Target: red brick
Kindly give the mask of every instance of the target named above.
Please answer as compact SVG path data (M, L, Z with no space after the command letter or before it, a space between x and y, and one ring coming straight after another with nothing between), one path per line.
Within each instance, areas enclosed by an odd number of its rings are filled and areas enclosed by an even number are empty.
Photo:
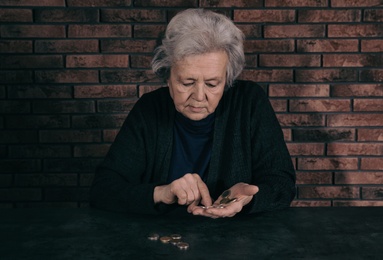
M331 207L331 201L327 200L295 200L291 202L291 207Z
M335 175L335 179L334 177L335 184L383 184L383 172L336 172Z
M342 155L355 156L364 155L371 156L378 155L376 156L383 155L383 144L360 143L330 143L327 147L327 154L330 155Z
M104 115L76 115L72 116L72 126L75 128L97 128L95 129L103 128L101 129L108 128L117 128L121 127L127 115L125 114L114 114L112 115L108 115L107 117Z
M37 188L11 188L9 189L0 189L0 201L38 201L42 199L42 190Z
M383 52L383 40L379 39L363 40L362 38L361 43L361 48L362 52Z
M132 32L131 25L119 24L106 24L84 25L78 25L74 24L68 26L68 37L75 38L99 38L122 37L132 37Z
M102 159L90 158L60 158L58 159L46 159L44 162L44 171L53 173L57 172L74 173L90 172L94 172L96 168L101 162Z
M76 186L77 184L77 174L65 174L59 173L61 174L16 174L15 177L15 185L23 187L54 186Z
M2 25L1 28L1 36L4 38L65 38L66 36L65 29L65 25Z
M101 40L101 51L105 53L111 53L115 52L122 53L120 52L127 53L140 53L144 52L148 53L152 53L156 46L156 41L154 40L124 40L114 39L112 40Z
M41 83L97 83L99 80L98 71L94 70L44 70L35 72L36 82Z
M379 201L363 200L347 200L343 201L339 200L334 200L333 202L333 206L336 207L382 207L383 205L383 201Z
M272 69L256 70L248 69L243 71L239 78L245 80L250 80L258 82L292 82L293 80L293 72L292 70L282 69Z
M36 85L18 85L14 86L8 86L8 97L11 98L25 99L44 98L56 99L57 98L72 98L72 88L69 86L60 86L54 85L56 86Z
M64 66L63 61L63 57L59 55L21 55L23 56L17 55L0 55L0 68L6 69L10 69L41 68L61 68Z
M130 98L137 97L137 87L134 85L78 85L80 86L75 86L74 91L74 97L77 98L96 98L119 97Z
M71 147L68 145L47 145L35 144L32 144L28 145L15 145L9 146L9 158L42 158L63 157L70 157L71 155Z
M311 170L309 171L316 170L357 170L358 168L358 159L356 158L326 158L318 157L316 158L298 158L298 170Z
M147 56L141 55L130 56L131 64L130 68L141 68L150 69L151 67L151 63L153 56L151 55L145 55Z
M160 88L164 86L158 85L141 85L139 86L138 87L139 96L138 94L139 98L140 97L146 93L148 93L155 90Z
M383 22L383 10L381 9L377 9L371 10L365 10L364 13L364 21L369 22Z
M324 155L324 151L325 149L324 144L314 143L288 143L287 146L291 156L317 156Z
M376 170L381 171L383 168L383 158L381 157L379 158L362 158L361 161L361 170Z
M160 36L165 32L166 26L164 25L135 25L134 28L134 37L137 38L153 38L157 39Z
M383 199L383 187L363 187L362 190L362 195L363 199Z
M270 84L269 87L269 96L272 97L328 97L329 95L330 86L326 84L274 84Z
M303 24L299 25L265 25L264 28L264 34L265 38L293 38L297 37L301 38L316 37L324 37L325 35L325 26L323 25L310 25Z
M276 99L272 99L271 101L270 99L270 102L275 112L287 112L287 100Z
M139 23L146 22L166 22L165 11L163 10L147 10L141 9L143 10L131 9L101 9L101 22L121 22L125 23L130 22L141 22Z
M102 54L104 55L68 55L66 58L66 64L67 68L127 68L129 65L129 55L108 55Z
M319 55L307 55L277 54L261 54L259 58L260 62L259 62L261 67L319 67L321 64L321 56Z
M262 26L257 24L236 24L236 25L244 34L246 39L259 38L263 37L262 36Z
M299 198L320 199L332 199L334 198L341 199L339 198L357 199L361 196L360 195L359 187L341 186L317 186L315 187L309 186L307 187L299 187Z
M27 9L0 9L0 22L8 22L6 23L13 22L33 22L32 11L33 10Z
M101 132L98 130L44 130L40 131L40 138L39 138L41 143L79 143L100 142L101 140Z
M105 142L109 142L110 143L114 142L115 138L117 135L119 131L119 129L110 130L110 129L108 130L103 130L103 136L102 140Z
M358 76L356 70L348 69L331 69L311 70L301 69L296 71L296 82L328 82L351 81L357 81Z
M373 114L357 113L354 113L350 114L334 114L328 115L328 126L333 127L343 127L354 126L352 127L359 126L367 126L371 127L376 126L383 126L383 114Z
M132 0L67 0L67 5L70 7L74 7L72 6L79 7L120 7L130 6Z
M44 113L54 114L59 113L63 113L67 114L68 113L72 114L79 113L94 113L95 111L95 104L93 101L73 100L62 100L58 101L44 100L41 100L33 102L33 111L35 114Z
M382 84L341 84L339 85L333 85L331 88L331 96L338 97L355 97L353 96L362 97L383 96L383 88Z
M325 119L323 115L315 114L277 114L277 117L281 126L324 126L325 122Z
M293 129L293 140L300 142L322 142L345 141L354 141L355 139L356 132L354 129L344 128L333 128L335 129L327 128L321 129Z
M97 102L97 111L103 113L111 113L122 112L126 112L130 111L133 107L137 100L138 99L134 99L130 100L101 100Z
M360 72L360 79L361 81L370 82L383 82L383 69L367 69L369 70L364 70Z
M383 141L383 128L375 129L365 129L361 128L363 129L358 129L358 141L379 141L379 142Z
M246 53L255 53L274 52L294 52L295 49L293 40L246 40L244 43L244 48Z
M264 1L260 0L249 0L245 1L241 0L201 0L200 3L200 7L236 7L247 8L262 7L263 3L262 2Z
M161 79L156 78L152 71L146 70L102 70L101 73L101 82L104 83L131 83L135 82L139 83L144 82L150 82L152 81L157 82Z
M382 67L383 65L383 55L381 54L324 54L323 57L323 67Z
M31 129L52 128L68 128L70 125L69 116L65 115L38 115L40 116L32 115L21 115L19 116L8 116L5 118L6 126L7 128L24 129Z
M360 22L361 20L361 12L362 11L358 10L348 9L350 10L299 10L298 17L298 22L301 23L315 23L324 22L328 23L341 22Z
M37 131L33 130L0 130L0 143L3 144L22 144L33 143L37 143L38 139L38 135Z
M90 144L88 145L78 145L74 146L74 157L105 157L110 148L110 144Z
M356 52L358 51L359 41L356 39L335 39L331 40L327 39L312 39L308 40L297 40L297 51L300 52L318 52L320 53L325 52Z
M296 174L297 179L296 182L298 185L303 184L332 184L332 173L330 172L299 172L299 170Z
M354 102L354 111L374 111L383 112L383 100L381 99L355 99Z
M24 159L17 158L19 159L4 159L0 160L0 169L2 170L2 174L7 173L17 173L36 172L40 172L41 170L41 160L31 159Z
M268 7L326 7L328 6L327 1L328 0L265 0L265 6Z
M16 0L18 1L12 0L3 0L0 2L0 6L34 6L32 7L40 6L44 7L49 6L59 6L64 7L65 5L65 0Z
M282 129L283 134L284 138L284 139L286 142L291 141L292 141L292 133L291 129Z
M26 70L0 70L0 84L16 84L31 83L33 82L32 75L32 71Z
M83 201L89 201L89 188L84 188L74 187L72 188L66 187L64 188L46 188L44 194L46 202L47 201L66 201L64 202L74 201L78 202Z
M35 10L35 21L38 22L63 23L72 22L88 22L86 23L98 22L99 20L98 9L80 9L66 8L64 9L39 9Z
M245 68L248 69L254 68L258 67L258 55L252 54L246 54L245 57Z
M263 10L265 9L259 10L246 10L240 9L238 10L234 10L234 22L260 22L283 23L290 23L295 21L295 11L293 10Z
M31 111L30 106L30 102L28 101L8 100L0 100L0 108L1 114L13 114L28 113Z
M30 53L33 51L33 47L32 42L31 40L0 40L0 53Z
M84 53L93 52L98 52L99 45L97 40L85 40L77 39L75 40L37 40L35 43L35 52L40 53L76 53L80 52Z
M379 6L382 4L381 0L332 0L331 3L331 7L349 7L347 8L354 7L374 7Z
M382 37L383 35L383 24L366 24L344 25L337 25L329 24L328 27L328 37Z
M79 182L80 186L89 186L87 187L91 186L94 178L94 173L84 173L80 174L80 178Z
M350 100L336 99L310 99L298 100L294 99L289 101L290 107L290 112L340 112L351 111L351 104Z
M140 7L198 7L198 1L196 0L164 0L158 1L160 0L135 0L134 3L135 6Z

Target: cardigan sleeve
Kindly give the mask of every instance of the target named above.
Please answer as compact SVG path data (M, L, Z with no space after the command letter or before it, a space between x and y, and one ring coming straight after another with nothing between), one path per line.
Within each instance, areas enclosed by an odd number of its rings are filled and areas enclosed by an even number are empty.
M90 202L91 206L106 210L148 214L159 214L167 210L163 205L156 206L153 201L153 195L154 187L160 185L161 183L154 181L148 166L150 160L154 160L148 156L148 150L155 149L155 144L149 140L148 135L152 134L149 129L153 126L147 126L148 122L155 120L146 113L145 97L142 97L135 105L128 115L119 132L116 138L104 160L97 169L95 175L92 185L90 195Z
M252 201L247 208L250 213L274 210L280 209L288 207L295 196L296 192L295 181L296 177L294 167L284 139L282 130L269 100L263 90L257 92L257 102L253 102L252 108L251 125L251 135L252 156L251 160L252 174L252 182L259 187L259 191L254 197Z

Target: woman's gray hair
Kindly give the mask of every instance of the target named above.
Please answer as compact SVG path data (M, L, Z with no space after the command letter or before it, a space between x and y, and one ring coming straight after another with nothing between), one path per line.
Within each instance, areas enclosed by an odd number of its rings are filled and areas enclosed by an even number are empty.
M155 49L155 54L152 61L152 68L155 73L166 81L170 75L170 68L176 62L190 55L197 55L217 51L225 51L228 56L228 64L226 72L226 85L231 86L233 82L243 70L245 63L245 57L243 47L244 33L238 29L230 19L224 15L203 9L188 9L179 13L169 22L161 45Z

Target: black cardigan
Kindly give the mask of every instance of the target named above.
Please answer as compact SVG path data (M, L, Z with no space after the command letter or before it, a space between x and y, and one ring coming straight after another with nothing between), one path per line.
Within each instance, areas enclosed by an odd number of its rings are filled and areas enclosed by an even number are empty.
M258 185L259 191L243 212L252 213L277 209L288 207L295 195L295 173L291 159L285 144L280 126L268 99L261 87L252 82L246 81L238 81L225 92L216 110L212 151L206 184L214 201L225 190L239 182ZM164 213L177 206L160 204L154 205L153 196L154 187L165 184L168 175L172 151L173 127L175 115L175 108L169 93L169 88L164 87L144 95L139 99L127 117L104 161L97 169L91 190L91 205L99 208L116 211L131 212L149 214L157 214Z

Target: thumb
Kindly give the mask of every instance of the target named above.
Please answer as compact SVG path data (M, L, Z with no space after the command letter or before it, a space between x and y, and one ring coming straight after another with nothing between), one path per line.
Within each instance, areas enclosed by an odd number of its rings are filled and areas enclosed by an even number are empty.
M246 185L245 187L244 185L243 191L243 195L248 196L252 196L256 194L259 190L258 186L252 185Z

